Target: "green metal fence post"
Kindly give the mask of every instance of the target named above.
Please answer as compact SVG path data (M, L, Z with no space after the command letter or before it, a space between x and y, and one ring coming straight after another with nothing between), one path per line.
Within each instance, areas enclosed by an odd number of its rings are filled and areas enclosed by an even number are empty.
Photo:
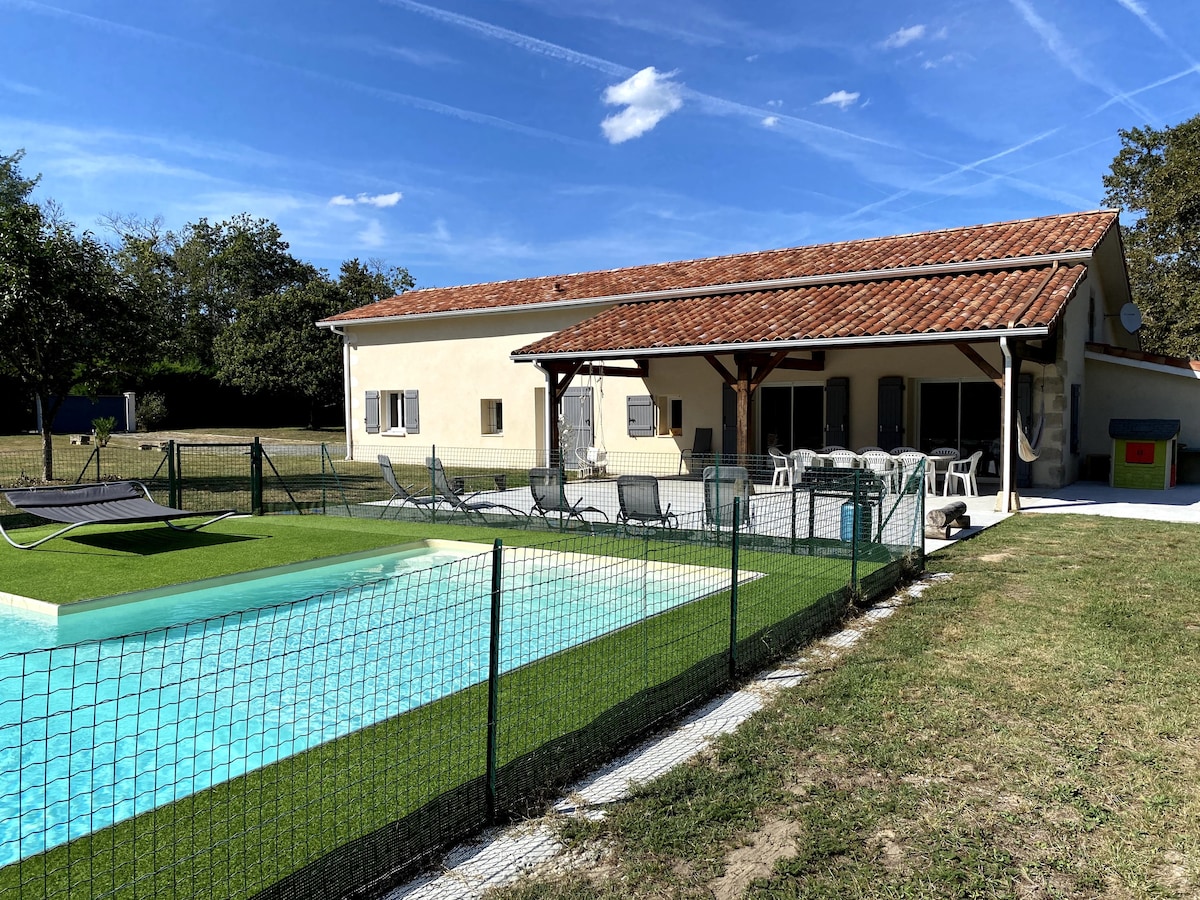
M731 533L731 574L730 597L730 634L728 658L728 677L731 682L735 679L737 670L737 629L739 566L739 537L740 531L741 497L735 497L733 503L733 525Z
M796 532L797 496L797 490L795 484L791 488L791 502L790 555L796 555L796 541L797 537Z
M852 593L857 593L858 587L858 553L860 522L860 512L861 470L856 469L853 474L853 481L851 550L851 577L850 586Z
M490 621L486 766L486 820L489 825L496 822L496 782L498 726L500 626L503 545L500 538L494 540L492 560L491 613Z
M96 481L101 482L101 447L97 446L95 450L96 468Z
M434 477L434 468L431 462L437 458L436 445L431 445L430 450L430 457L426 464L427 474L429 481L430 492L429 497L436 497L436 487ZM437 510L438 504L434 502L429 504L429 509L432 523L437 521Z
M255 436L251 448L251 470L250 474L251 486L251 511L253 515L263 515L263 497L262 448L259 437Z
M326 443L322 442L321 445L321 507L323 515L327 513L326 500L326 473L325 466L327 451Z
M180 491L178 482L180 477L176 443L172 438L168 443L167 451L168 465L168 486L169 506L176 508L181 508L180 497Z

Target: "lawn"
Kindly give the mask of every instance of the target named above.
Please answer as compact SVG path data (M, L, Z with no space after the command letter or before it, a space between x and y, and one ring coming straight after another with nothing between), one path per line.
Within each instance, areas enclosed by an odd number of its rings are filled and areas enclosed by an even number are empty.
M468 529L458 526L313 516L239 517L225 519L197 532L177 532L159 524L124 526L88 526L26 552L0 544L0 590L57 604L158 587L433 538L482 541L487 545L497 536L508 544L521 545L548 540L545 532ZM60 525L19 530L20 541L49 533Z
M609 810L605 821L560 820L562 832L580 852L566 874L519 884L499 894L506 900L611 898L1044 897L1146 898L1200 896L1200 577L1200 527L1091 517L1019 516L930 558L929 571L951 573L872 632L866 643L791 690L704 756L673 771Z
M486 750L487 690L482 684L443 698L0 870L0 893L17 888L23 896L70 896L79 891L123 897L248 896L296 872L326 853L413 816L399 832L405 841L417 834L413 850L391 848L393 862L418 859L423 851L484 822L478 793ZM605 757L727 681L731 596L723 590L503 675L500 681L497 754L501 808L516 812L548 786ZM211 537L162 534L167 529L109 530L105 535L8 555L18 566L5 568L2 589L65 601L231 571L435 537L488 541L498 536L510 547L566 540L562 549L693 565L729 565L729 549L712 544L693 546L612 535L567 537L537 532L302 517L227 520L214 527ZM739 588L738 649L745 660L759 660L824 630L847 610L850 560L768 553L747 546L741 566L766 575ZM143 539L149 534L167 543L148 552ZM555 616L571 616L570 597L565 597ZM879 571L880 563L859 562L860 573ZM378 853L368 851L372 865L380 865Z

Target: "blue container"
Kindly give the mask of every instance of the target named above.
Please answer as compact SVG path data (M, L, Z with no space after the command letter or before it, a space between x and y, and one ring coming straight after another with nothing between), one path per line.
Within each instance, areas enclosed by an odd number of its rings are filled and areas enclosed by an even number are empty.
M847 542L851 541L854 534L855 502L847 501L841 506L840 519L840 540ZM859 503L857 507L858 511L858 540L864 542L870 539L872 528L872 509L870 505L865 503Z

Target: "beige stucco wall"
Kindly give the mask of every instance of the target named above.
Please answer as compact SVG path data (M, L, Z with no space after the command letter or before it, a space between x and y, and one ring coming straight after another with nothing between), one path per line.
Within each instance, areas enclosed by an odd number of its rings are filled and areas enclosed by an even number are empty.
M1082 454L1110 455L1112 443L1108 433L1108 421L1113 418L1152 418L1179 419L1181 423L1180 441L1190 447L1200 447L1200 380L1195 374L1181 369L1176 372L1164 372L1128 361L1090 355L1086 361L1087 391L1085 426L1081 433Z
M348 421L356 457L364 447L372 453L416 445L505 450L534 449L543 446L546 376L531 364L515 364L509 357L513 350L577 322L584 314L576 309L466 316L348 327L350 397ZM420 430L418 434L367 434L365 427L365 399L367 390L390 391L419 390ZM481 425L481 400L503 400L504 428L502 434L484 434Z

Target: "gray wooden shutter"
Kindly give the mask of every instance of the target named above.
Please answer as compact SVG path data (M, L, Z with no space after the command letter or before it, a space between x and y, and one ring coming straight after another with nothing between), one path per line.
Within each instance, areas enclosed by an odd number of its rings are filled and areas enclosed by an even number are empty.
M653 396L645 395L627 396L628 435L633 437L654 436L656 432L655 423L656 408Z
M374 434L380 432L380 392L376 390L369 390L365 392L365 429L367 433Z
M419 417L419 392L415 390L403 390L403 425L407 434L418 434L420 430Z
M877 445L887 451L904 444L904 421L905 417L904 402L905 383L903 378L898 376L886 376L879 379L878 400L878 430Z
M849 379L845 377L828 378L826 385L826 445L848 447L849 423Z

